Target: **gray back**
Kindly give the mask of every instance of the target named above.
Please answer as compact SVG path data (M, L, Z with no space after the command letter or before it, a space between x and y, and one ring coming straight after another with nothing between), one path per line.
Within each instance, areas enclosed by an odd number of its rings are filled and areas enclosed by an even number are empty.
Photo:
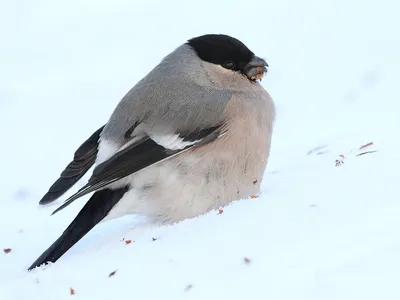
M102 133L103 138L119 143L123 141L125 132L136 123L144 123L151 128L162 132L175 133L194 130L219 124L223 121L226 105L232 94L227 90L215 87L202 67L202 62L188 45L183 45L164 58L162 62L158 65L128 92L116 107Z

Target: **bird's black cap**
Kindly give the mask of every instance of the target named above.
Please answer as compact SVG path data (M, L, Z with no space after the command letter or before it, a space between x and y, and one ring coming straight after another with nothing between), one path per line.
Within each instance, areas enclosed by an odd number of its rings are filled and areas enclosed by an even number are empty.
M250 50L239 40L230 36L221 34L208 34L188 40L187 44L193 48L201 59L207 62L223 66L224 67L238 72L254 58L254 53Z

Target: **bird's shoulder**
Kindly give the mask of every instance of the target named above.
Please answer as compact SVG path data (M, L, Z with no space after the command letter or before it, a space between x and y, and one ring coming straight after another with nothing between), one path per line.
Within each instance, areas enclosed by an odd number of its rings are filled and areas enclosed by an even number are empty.
M190 132L196 129L200 129L219 125L223 120L224 113L227 104L232 95L230 91L214 87L208 84L201 84L201 82L191 80L189 76L179 76L175 73L168 76L163 76L161 72L157 72L153 71L134 86L123 98L116 107L103 131L103 135L109 137L124 136L134 127L140 124L145 124L147 128L160 128L178 133L181 131Z

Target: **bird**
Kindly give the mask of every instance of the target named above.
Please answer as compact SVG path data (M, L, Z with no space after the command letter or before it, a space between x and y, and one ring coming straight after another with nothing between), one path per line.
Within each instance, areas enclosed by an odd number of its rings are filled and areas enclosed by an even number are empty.
M276 113L273 99L260 82L268 71L269 66L265 59L255 55L242 41L229 35L212 33L190 38L169 53L122 97L107 121L80 145L70 162L40 201L39 205L46 205L60 198L94 166L91 176L85 185L61 204L53 213L57 213L82 196L93 193L89 199L56 241L35 260L28 270L50 263L54 263L99 223L131 214L144 215L155 224L171 224L198 216L259 193L271 151L271 143Z

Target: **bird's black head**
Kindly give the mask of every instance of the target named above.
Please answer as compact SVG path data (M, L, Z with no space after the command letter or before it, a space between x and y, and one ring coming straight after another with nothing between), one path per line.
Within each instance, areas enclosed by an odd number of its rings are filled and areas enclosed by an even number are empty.
M193 48L201 59L207 62L222 66L226 69L239 72L248 77L250 81L255 81L262 78L262 77L267 70L268 64L262 59L254 55L254 53L250 50L240 41L230 36L219 34L209 34L190 39L187 44Z

